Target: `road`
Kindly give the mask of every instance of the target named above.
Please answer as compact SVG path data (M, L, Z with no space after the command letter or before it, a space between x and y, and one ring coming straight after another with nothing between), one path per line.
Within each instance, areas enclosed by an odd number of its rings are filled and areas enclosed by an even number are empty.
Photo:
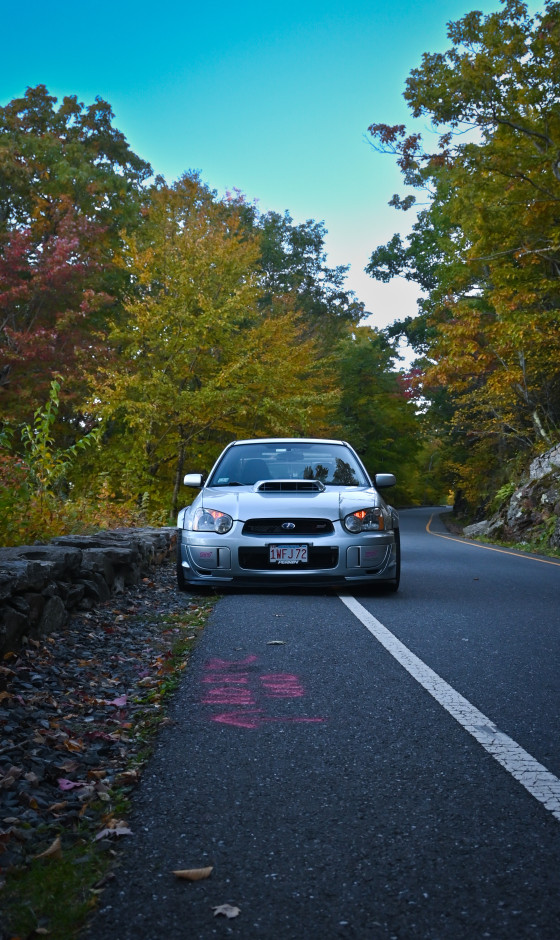
M327 940L331 938L454 940L482 938L556 940L560 931L560 561L520 555L451 538L434 509L402 512L403 571L400 593L339 596L334 592L238 593L221 598L197 648L172 709L173 724L163 728L155 755L137 791L130 837L116 878L101 898L101 909L87 935L92 940L204 940L215 937ZM173 870L213 866L210 878L192 884L174 878ZM239 912L229 918L214 910L227 903Z

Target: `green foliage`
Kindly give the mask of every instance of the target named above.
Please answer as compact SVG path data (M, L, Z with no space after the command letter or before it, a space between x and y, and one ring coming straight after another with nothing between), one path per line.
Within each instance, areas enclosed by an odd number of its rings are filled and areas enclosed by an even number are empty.
M131 151L123 134L112 126L113 113L109 104L99 97L87 107L74 96L66 96L56 109L57 100L43 84L27 89L23 98L15 99L0 109L0 225L5 228L37 224L52 230L60 206L69 202L91 219L96 219L114 235L129 223L135 224L135 200L142 182L152 174L150 166Z
M511 497L517 488L517 484L512 481L505 484L501 487L498 490L495 494L491 506L491 511L494 512L498 511Z
M60 405L59 395L61 384L54 378L50 388L50 395L44 409L39 408L35 411L33 425L25 424L20 429L24 461L28 469L29 483L41 496L62 496L67 486L68 475L79 453L99 440L100 432L96 429L63 450L57 448L54 438L54 428Z
M406 483L397 494L405 502L427 493L425 471L416 469L415 458L434 464L433 454L421 440L407 378L397 376L391 345L379 334L358 327L365 308L345 286L347 266L328 266L323 222L294 223L289 213L260 213L238 193L222 200L191 172L171 186L159 177L149 189L150 166L131 151L124 136L114 127L111 106L99 98L86 107L73 95L59 102L40 84L0 109L0 386L5 424L0 437L0 539L5 544L44 540L60 533L115 525L164 524L174 519L184 470L208 468L227 442L235 437L307 435L332 436L335 428L352 440L376 469L389 464Z
M428 118L439 135L437 149L426 150L420 134L407 134L404 126L371 125L376 148L396 155L406 183L427 193L428 206L419 213L406 243L397 237L374 252L368 270L382 281L397 274L417 282L424 292L418 324L407 322L399 328L426 358L417 388L424 401L433 402L444 388L451 408L446 429L447 464L456 486L477 500L493 476L500 487L500 464L509 463L523 450L527 459L556 441L560 432L560 255L558 226L560 126L560 4L547 0L543 11L531 18L524 3L504 0L501 11L484 16L475 10L447 27L452 46L446 53L424 54L421 66L409 74L405 95L415 118ZM403 209L409 204L396 198L394 204Z
M402 506L422 501L426 493L427 481L423 465L418 460L422 448L421 427L416 406L405 378L394 370L394 351L382 333L367 327L357 327L339 344L337 357L338 379L342 395L333 415L333 422L342 437L352 442L372 475L378 472L394 472L397 477L397 487L391 491L391 500Z
M96 429L83 436L73 444L63 449L56 447L53 430L59 413L61 384L53 378L47 403L35 411L32 424L21 425L16 432L6 425L0 434L0 539L3 545L18 544L46 539L73 529L80 518L79 504L72 500L70 493L70 477L81 453L98 442L100 431ZM18 439L20 443L20 453L14 453L14 443Z
M261 216L253 215L253 229L257 231L259 238L262 295L259 300L260 308L266 310L272 306L278 296L292 296L305 324L307 333L332 345L336 338L343 335L349 324L357 325L364 312L363 304L357 301L353 293L345 288L345 281L349 266L327 267L324 243L326 231L323 223L310 220L295 226L288 212L283 215L271 211Z
M319 417L329 400L328 368L317 366L312 340L302 335L301 318L289 297L271 297L265 315L260 308L261 289L258 267L260 244L256 234L248 234L239 208L220 201L193 174L183 176L172 188L161 184L152 189L150 205L142 231L128 242L125 263L137 288L126 305L127 320L112 323L104 363L98 363L99 376L90 408L105 420L105 446L109 454L113 484L126 497L138 499L147 492L154 504L174 514L186 460L214 458L231 437L306 431Z

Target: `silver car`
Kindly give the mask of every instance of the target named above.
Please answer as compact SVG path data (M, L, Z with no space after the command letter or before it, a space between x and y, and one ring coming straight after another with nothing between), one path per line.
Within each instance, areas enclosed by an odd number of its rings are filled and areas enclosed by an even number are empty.
M231 586L331 586L351 588L376 583L396 592L400 576L399 520L397 512L383 500L378 490L396 484L391 473L376 473L373 482L353 448L345 441L297 438L234 441L226 447L206 479L199 473L186 474L184 484L201 489L192 504L178 513L177 577L179 589L224 588Z

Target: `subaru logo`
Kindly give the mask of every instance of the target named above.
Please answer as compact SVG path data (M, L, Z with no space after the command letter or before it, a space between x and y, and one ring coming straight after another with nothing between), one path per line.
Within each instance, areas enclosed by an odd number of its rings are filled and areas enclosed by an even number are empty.
M296 526L295 523L291 522L285 522L281 524L281 528L285 530L294 530Z

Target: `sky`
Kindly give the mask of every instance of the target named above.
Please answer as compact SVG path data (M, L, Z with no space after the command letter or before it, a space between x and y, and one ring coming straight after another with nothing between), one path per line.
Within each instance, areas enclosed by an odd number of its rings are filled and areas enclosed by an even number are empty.
M296 224L311 219L324 222L329 265L351 265L347 283L371 314L369 321L378 328L416 312L417 287L398 278L387 285L374 282L364 271L372 251L398 231L407 234L415 218L386 205L394 192L405 192L393 157L377 153L367 141L367 127L373 123L412 123L403 95L407 74L421 63L422 53L447 50L446 24L475 8L487 13L499 9L499 1L475 3L464 0L345 0L307 0L215 2L102 0L92 4L54 0L49 4L30 0L23 6L5 2L2 18L3 41L0 62L0 105L24 94L26 87L43 84L59 99L72 94L87 106L98 96L109 102L115 114L114 125L125 135L132 149L171 183L189 169L199 171L202 180L220 195L237 188L264 210L288 211Z

